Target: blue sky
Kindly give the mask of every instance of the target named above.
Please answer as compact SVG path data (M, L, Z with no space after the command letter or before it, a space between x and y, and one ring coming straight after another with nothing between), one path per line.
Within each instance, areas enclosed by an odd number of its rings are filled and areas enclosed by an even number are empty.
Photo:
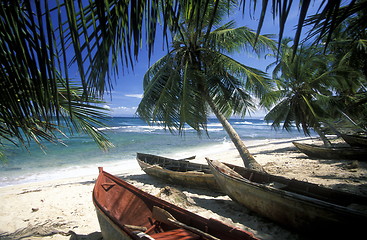
M152 64L167 53L167 48L163 49L162 39L158 32L156 39L156 42L153 54L149 63L146 49L144 47L140 50L138 61L134 67L134 72L130 69L126 69L124 73L118 76L114 85L114 90L110 93L112 94L105 97L106 102L105 107L111 110L111 116L134 116L138 105L140 103L143 93L143 77L149 66L149 64ZM272 63L275 59L270 59L258 58L255 54L239 53L232 57L244 64L265 71L268 64ZM251 18L247 8L244 15L241 8L237 14L228 18L228 20L235 20L238 26L246 26L256 30L258 22L258 18L259 14L256 14L255 18ZM288 17L288 21L285 30L284 37L294 37L294 28L298 20L298 5L296 4L292 9ZM261 34L278 34L278 29L277 19L273 20L270 10L264 22ZM262 117L265 115L265 111L260 109L248 117ZM313 9L318 7L318 5L310 7Z

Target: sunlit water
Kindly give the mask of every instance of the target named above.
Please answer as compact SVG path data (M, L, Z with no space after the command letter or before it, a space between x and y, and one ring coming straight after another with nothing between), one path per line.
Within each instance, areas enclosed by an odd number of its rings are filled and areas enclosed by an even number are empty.
M10 185L31 182L87 175L95 173L98 165L114 171L126 171L137 166L135 158L137 152L147 153L180 158L211 151L224 151L231 146L229 138L219 122L215 119L210 119L208 126L209 137L204 133L200 138L193 129L187 128L184 135L174 135L158 126L149 126L138 118L127 118L118 117L109 119L109 127L102 129L115 147L104 153L87 135L75 135L62 139L67 146L45 143L46 153L41 150L37 144L31 144L27 150L10 145L5 145L6 162L0 163L0 187ZM297 138L305 136L295 129L291 132L275 130L262 119L232 119L230 122L242 139L248 143L258 140L269 139Z

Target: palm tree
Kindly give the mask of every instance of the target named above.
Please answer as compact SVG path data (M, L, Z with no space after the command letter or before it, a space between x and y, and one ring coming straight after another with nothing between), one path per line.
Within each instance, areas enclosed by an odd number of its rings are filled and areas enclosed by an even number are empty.
M258 52L268 47L274 47L274 42L265 36L259 36L256 47L255 45L256 33L245 27L235 28L233 20L212 30L210 26L218 26L231 7L226 4L209 4L207 14L201 17L200 25L193 24L185 15L181 16L181 21L177 27L177 34L174 35L169 53L152 65L144 76L144 96L137 110L140 117L148 122L160 122L171 131L177 129L181 134L187 124L199 132L206 130L207 119L211 110L221 123L234 143L242 158L246 167L261 170L261 166L257 163L226 118L234 114L240 114L244 116L254 105L250 94L260 97L269 90L269 83L265 73L240 63L225 54L236 52L242 49L254 49ZM216 16L212 15L217 6ZM235 0L229 2L235 5ZM213 20L211 25L211 16Z
M280 55L280 60L269 66L275 66L273 73L273 79L277 82L278 90L270 93L277 96L278 101L265 117L266 121L273 121L273 127L278 128L282 123L284 129L289 130L294 124L299 130L302 129L306 135L310 135L310 129L314 129L319 134L325 145L330 145L330 143L322 131L322 123L329 125L330 119L335 119L336 105L330 103L334 102L335 94L348 84L346 76L352 76L356 72L346 67L331 68L331 63L335 60L333 55L324 55L319 47L311 46L312 47L303 46L294 56L292 49L286 45L292 40L286 38L283 42L283 49Z
M343 73L344 77L347 81L341 82L341 85L336 87L333 99L333 103L337 106L335 116L339 118L348 120L347 123L357 124L354 128L364 129L365 132L367 128L367 123L365 117L367 113L367 90L366 86L367 82L367 30L355 36L356 32L350 30L348 26L354 22L358 22L364 16L357 15L347 19L347 21L339 26L335 29L331 40L326 50L327 54L332 54L336 57L332 64L333 68L347 67L353 70L353 71Z
M35 135L39 137L45 136L49 139L57 141L50 132L60 130L63 121L52 121L63 118L70 126L79 120L73 115L78 108L72 109L72 90L70 86L74 81L82 91L79 101L86 105L91 98L101 100L104 92L112 89L114 76L118 75L120 67L133 65L143 38L147 43L150 56L156 33L158 18L162 19L164 31L163 35L167 37L168 27L174 30L182 15L194 25L202 24L201 18L194 17L208 15L208 10L212 16L217 16L218 5L231 1L164 0L156 1L148 0L144 1L136 0L123 1L119 0L100 1L64 0L57 1L41 0L3 0L0 4L0 30L1 34L0 45L1 92L0 109L0 144L5 140L13 141L13 137L18 138L19 142L25 142ZM332 32L338 24L349 16L365 11L367 0L349 1L343 8L341 1L327 1L327 4L320 5L320 15L312 19L308 22L316 27L325 26L325 33ZM253 5L255 10L256 6L261 5L260 21L257 33L260 32L266 11L271 7L274 16L278 15L280 24L279 37L281 38L292 1L277 0L269 4L267 0ZM300 15L296 36L298 40L311 1L300 1ZM348 27L351 29L364 30L366 21L361 20ZM62 111L59 95L66 89L63 97L69 105ZM88 131L95 136L101 134L93 128L87 127ZM78 81L69 77L78 69ZM214 19L209 17L206 21L211 29ZM31 131L37 121L37 132ZM59 89L59 82L64 82L63 89ZM241 1L244 11L246 1ZM215 4L213 9L207 8L211 4ZM185 14L180 15L185 8Z

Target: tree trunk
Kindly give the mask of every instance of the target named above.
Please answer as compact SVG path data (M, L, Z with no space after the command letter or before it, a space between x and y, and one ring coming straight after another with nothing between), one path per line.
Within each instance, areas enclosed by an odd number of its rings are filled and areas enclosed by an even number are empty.
M242 159L245 166L245 167L259 171L265 172L265 171L262 167L255 159L250 153L245 145L235 130L224 116L217 109L211 98L209 96L207 100L209 104L209 105L216 116L231 139L238 151Z
M320 127L314 127L314 129L316 132L320 137L324 144L324 146L331 146L331 144L329 140L327 138L323 132Z

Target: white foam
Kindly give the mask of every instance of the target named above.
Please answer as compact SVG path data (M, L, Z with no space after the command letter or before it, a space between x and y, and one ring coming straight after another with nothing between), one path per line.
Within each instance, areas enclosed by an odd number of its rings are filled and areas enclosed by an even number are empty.
M164 126L146 126L142 125L144 126L124 126L108 127L98 128L98 130L103 131L109 131L109 130L125 132L150 132L158 130L164 130Z
M97 176L98 172L98 167L103 167L107 171L113 174L121 174L130 172L135 171L140 169L138 164L135 159L126 160L122 159L120 160L116 160L114 161L89 164L75 166L71 166L55 170L46 170L35 172L29 172L23 175L16 177L11 177L9 176L0 178L0 187L22 184L35 182L39 182L71 178L88 176L93 175Z

